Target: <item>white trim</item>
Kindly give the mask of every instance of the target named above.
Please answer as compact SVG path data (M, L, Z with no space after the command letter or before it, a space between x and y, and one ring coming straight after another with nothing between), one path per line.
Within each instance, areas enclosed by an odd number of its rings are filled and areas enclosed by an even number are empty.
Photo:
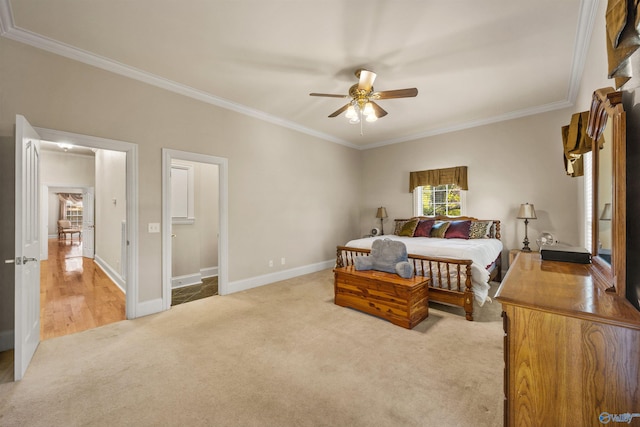
M202 278L206 278L219 276L218 275L218 266L214 267L202 268L200 271Z
M126 283L120 274L114 270L111 266L98 255L96 254L94 257L94 261L98 266L118 287L126 295Z
M200 273L195 273L191 274L172 277L171 282L172 289L174 289L200 284L202 283L202 277Z
M219 269L218 282L218 290L220 296L229 293L228 278L228 162L226 158L163 148L162 153L162 306L165 311L171 308L171 245L171 189L170 180L171 164L174 159L194 162L214 164L218 165L219 181L219 211L218 264Z
M138 317L141 317L157 313L163 311L162 302L162 298L157 298L155 299L141 302L137 305L137 309L136 313Z
M508 113L484 119L466 122L404 137L383 141L362 147L341 139L300 125L291 121L217 97L213 95L118 62L26 30L15 25L9 0L0 0L0 34L10 39L133 79L176 93L296 131L358 150L365 150L418 139L513 119L569 107L574 104L578 91L597 11L598 0L582 0L579 13L567 98L561 101Z
M0 352L6 351L9 350L14 349L15 342L14 337L14 331L12 330L3 330L5 331L0 331Z
M127 263L126 279L126 313L128 320L138 317L137 307L143 303L138 302L139 289L138 262L138 149L137 144L121 141L42 128L35 127L41 138L53 142L69 142L87 147L126 152L126 220L129 225L127 229L128 243Z
M242 291L288 279L324 270L335 266L335 259L331 260L309 265L262 275L236 281L229 283L230 293Z

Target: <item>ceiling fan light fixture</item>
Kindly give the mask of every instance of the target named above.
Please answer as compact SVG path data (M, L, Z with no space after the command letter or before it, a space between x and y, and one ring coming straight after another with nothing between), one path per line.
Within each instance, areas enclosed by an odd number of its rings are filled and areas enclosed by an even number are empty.
M349 123L352 124L356 124L360 123L360 120L358 116L356 115L355 117L351 118L350 117Z
M375 112L371 103L372 102L366 102L363 112L366 116L375 115Z
M366 121L369 122L374 122L378 120L377 116L373 113L374 114L367 115Z
M345 115L345 117L349 119L353 119L357 118L357 114L353 105L350 105L347 109Z

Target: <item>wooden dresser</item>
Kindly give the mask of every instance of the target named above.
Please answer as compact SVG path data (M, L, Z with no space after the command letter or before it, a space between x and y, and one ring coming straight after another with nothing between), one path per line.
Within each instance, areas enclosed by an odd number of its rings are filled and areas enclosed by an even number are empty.
M495 298L503 305L505 368L504 388L505 394L505 426L565 426L640 425L640 313L624 298L604 291L606 287L600 280L593 266L552 261L542 261L539 253L520 253L504 279Z

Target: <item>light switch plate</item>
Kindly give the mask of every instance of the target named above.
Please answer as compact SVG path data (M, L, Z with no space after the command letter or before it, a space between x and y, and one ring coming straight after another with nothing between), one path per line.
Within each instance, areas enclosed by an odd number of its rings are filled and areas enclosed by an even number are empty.
M159 233L160 231L160 223L149 223L148 226L148 232L151 233Z

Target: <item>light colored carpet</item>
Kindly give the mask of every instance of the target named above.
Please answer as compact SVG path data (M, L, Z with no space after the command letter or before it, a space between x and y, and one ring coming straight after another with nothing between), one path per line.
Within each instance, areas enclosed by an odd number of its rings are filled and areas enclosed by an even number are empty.
M0 384L0 426L47 426L58 425L125 426L188 425L231 426L493 426L502 425L503 400L502 381L503 376L502 329L499 303L494 302L476 310L477 321L467 322L461 309L431 305L429 318L410 331L381 319L333 304L333 274L328 270L226 296L208 298L174 307L169 311L42 342L22 382Z

